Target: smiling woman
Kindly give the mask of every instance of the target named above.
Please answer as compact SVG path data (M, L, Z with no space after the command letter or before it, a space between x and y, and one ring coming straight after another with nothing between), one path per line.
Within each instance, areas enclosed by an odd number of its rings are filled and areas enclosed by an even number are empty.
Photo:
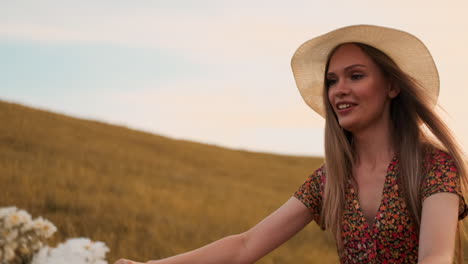
M468 213L464 197L468 185L466 170L461 153L449 130L435 113L433 108L437 101L439 86L438 73L430 53L421 41L414 36L398 30L376 26L358 25L339 29L305 42L296 52L292 59L292 67L297 86L306 103L315 111L325 117L325 164L314 172L284 205L251 229L243 233L227 237L197 250L166 259L147 262L152 264L187 263L253 263L292 237L311 221L316 221L321 227L334 235L341 263L453 263L455 251L458 261L462 261L460 241L460 222ZM115 263L137 263L122 259Z
M354 26L336 30L307 42L300 47L293 58L292 65L298 87L307 104L326 118L325 141L326 163L308 179L295 196L311 209L316 221L335 235L339 253L342 263L368 262L375 263L432 263L434 258L441 263L451 263L455 246L457 222L466 216L467 212L464 197L466 186L466 170L461 153L450 132L433 110L438 95L439 85L437 70L428 49L415 37L399 30L370 26ZM422 126L427 126L433 134L425 133ZM437 140L429 140L433 135ZM314 75L323 77L309 78Z

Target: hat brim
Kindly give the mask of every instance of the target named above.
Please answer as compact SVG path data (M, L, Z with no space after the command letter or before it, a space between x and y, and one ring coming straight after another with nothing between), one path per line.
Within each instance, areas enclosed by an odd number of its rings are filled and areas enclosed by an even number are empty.
M389 56L400 68L404 72L413 78L422 87L429 98L432 105L436 104L439 91L439 75L434 61L429 51L422 41L416 37L406 32L390 28L367 25L356 25L338 29L312 39L305 42L297 49L292 58L291 65L296 84L306 104L319 114L325 117L325 111L322 100L326 62L330 53L335 47L341 44L352 42L357 42L369 45L380 50Z

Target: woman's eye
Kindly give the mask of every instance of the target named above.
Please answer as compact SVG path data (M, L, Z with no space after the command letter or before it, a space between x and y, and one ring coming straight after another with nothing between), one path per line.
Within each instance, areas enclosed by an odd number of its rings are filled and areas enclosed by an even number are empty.
M335 79L327 79L326 82L326 86L329 87L334 85L335 83L336 85L337 80Z
M351 79L354 80L359 80L363 78L364 76L364 75L359 73L355 73L351 75Z

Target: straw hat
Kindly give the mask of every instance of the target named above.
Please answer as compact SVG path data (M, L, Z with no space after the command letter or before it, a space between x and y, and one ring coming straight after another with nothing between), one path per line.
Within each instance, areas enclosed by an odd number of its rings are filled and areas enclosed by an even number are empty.
M384 27L367 25L357 25L340 28L307 41L298 48L292 57L291 64L296 84L305 102L315 111L322 116L325 116L325 111L322 99L326 63L330 52L337 46L344 43L353 42L363 43L369 45L382 51L395 61L396 64L406 73L416 80L423 88L430 99L432 106L436 104L439 91L439 78L437 69L433 59L427 47L416 37L406 32L394 29Z

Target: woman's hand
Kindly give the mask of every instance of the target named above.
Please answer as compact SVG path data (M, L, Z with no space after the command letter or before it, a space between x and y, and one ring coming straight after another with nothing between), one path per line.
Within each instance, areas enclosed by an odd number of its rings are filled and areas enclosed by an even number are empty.
M114 264L143 264L145 263L137 262L125 259L121 259L117 260Z

